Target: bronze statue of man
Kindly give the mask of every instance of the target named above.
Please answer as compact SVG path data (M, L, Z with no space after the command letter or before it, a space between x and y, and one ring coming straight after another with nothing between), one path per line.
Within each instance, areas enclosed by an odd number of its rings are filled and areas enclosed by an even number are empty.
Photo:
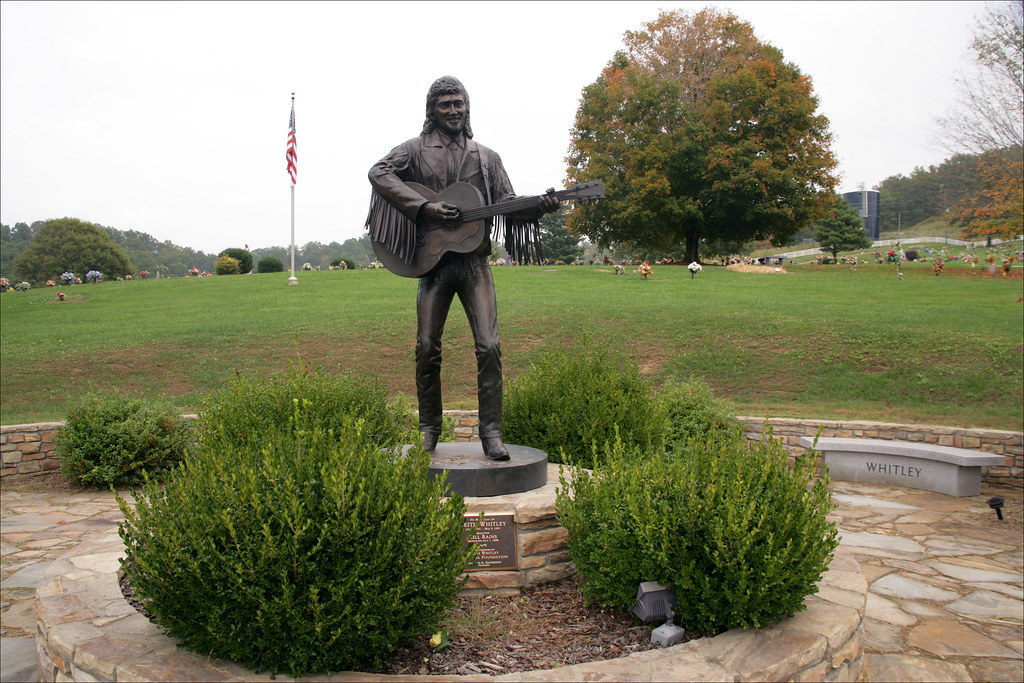
M418 243L422 243L425 222L450 227L458 223L463 207L424 194L406 183L416 183L433 193L441 193L457 182L474 186L485 204L496 204L516 197L498 154L473 140L468 93L458 79L448 76L437 79L429 88L426 104L426 119L419 136L400 144L368 171L373 191L367 224L373 243L394 245L400 258L410 263ZM477 249L466 254L447 250L430 270L419 277L417 300L416 377L420 429L425 447L433 452L442 428L441 363L441 338L450 306L456 294L465 310L474 338L478 372L479 431L485 455L492 460L509 460L509 453L502 441L501 424L503 382L494 285L487 258L491 250L489 233ZM538 218L558 208L559 200L550 195L541 195L537 207L506 215L498 215L486 223L487 231L503 237L511 258L520 262L539 261Z

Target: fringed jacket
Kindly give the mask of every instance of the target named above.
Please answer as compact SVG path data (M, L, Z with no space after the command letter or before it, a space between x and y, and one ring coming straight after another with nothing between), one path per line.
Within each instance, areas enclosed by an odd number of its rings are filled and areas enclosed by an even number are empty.
M496 152L463 135L455 141L435 130L402 143L372 167L368 174L373 190L366 225L372 240L387 246L392 253L409 262L415 249L417 217L428 200L404 184L415 181L439 193L454 182L468 182L480 191L488 205L516 197L500 158ZM520 263L541 262L539 238L539 210L526 213L494 217L491 227L493 239L502 239L511 259ZM490 242L486 239L480 250L490 253Z

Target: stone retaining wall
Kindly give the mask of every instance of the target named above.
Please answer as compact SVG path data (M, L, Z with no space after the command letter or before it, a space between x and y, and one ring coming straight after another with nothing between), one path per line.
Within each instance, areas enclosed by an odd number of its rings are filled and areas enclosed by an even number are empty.
M30 476L45 473L60 468L60 462L55 452L55 441L57 428L64 425L63 421L43 423L5 426L0 427L0 454L2 461L0 476L5 478L9 476Z
M1005 465L982 468L982 481L1024 489L1024 433L998 430L961 428L926 425L891 424L862 421L847 421L771 418L767 420L775 437L792 453L804 452L798 441L802 437L814 437L820 428L822 437L857 438L875 438L921 442L972 449L1005 456ZM63 422L0 426L1 476L32 476L57 469L61 466L54 450L55 431ZM462 411L444 411L456 421L454 428L457 439L461 441L479 440L477 411ZM761 440L765 428L765 418L738 417L746 427L747 439Z
M858 561L841 547L819 583L819 593L805 598L805 610L762 629L734 629L720 635L604 661L497 676L450 676L439 680L558 682L562 681L627 680L632 681L681 680L857 681L860 677L863 652L867 583ZM37 645L43 681L271 681L269 674L257 674L239 665L186 651L128 604L121 593L118 578L119 560L124 556L123 544L116 531L95 534L66 555L51 563L36 591ZM375 676L349 672L311 676L305 681L348 683L355 680L425 681L429 676Z
M1024 433L998 430L958 428L926 425L877 423L864 421L841 421L782 418L763 418L739 417L745 426L747 440L760 441L768 426L773 436L792 454L804 453L807 449L799 444L802 437L815 438L820 433L820 437L883 439L926 443L974 450L1004 456L1004 465L982 467L982 482L1024 489Z

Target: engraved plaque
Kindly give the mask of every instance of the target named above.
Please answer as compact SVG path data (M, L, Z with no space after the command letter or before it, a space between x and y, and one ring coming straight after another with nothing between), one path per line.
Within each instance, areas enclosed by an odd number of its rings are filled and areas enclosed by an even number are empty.
M485 514L475 534L467 538L468 542L475 543L478 547L476 565L466 570L470 571L517 570L516 536L513 514ZM464 533L468 535L479 517L477 513L476 515L464 515Z

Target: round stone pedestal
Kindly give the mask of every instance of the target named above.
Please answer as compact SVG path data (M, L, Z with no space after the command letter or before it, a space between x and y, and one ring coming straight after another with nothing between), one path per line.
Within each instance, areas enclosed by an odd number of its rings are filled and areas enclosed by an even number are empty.
M483 497L498 496L529 491L543 487L547 482L547 453L538 449L506 443L510 456L508 461L492 461L485 456L480 442L455 442L451 443L438 443L432 455L428 475L433 479L446 471L450 490L464 497Z

